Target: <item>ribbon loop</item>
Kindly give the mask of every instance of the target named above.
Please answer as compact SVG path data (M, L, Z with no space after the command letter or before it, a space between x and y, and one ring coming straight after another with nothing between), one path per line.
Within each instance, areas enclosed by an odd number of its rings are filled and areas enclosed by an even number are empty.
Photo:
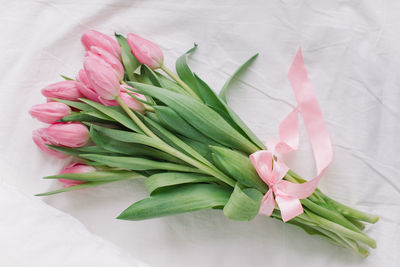
M259 213L269 216L272 214L276 202L281 211L282 220L285 222L303 213L303 209L301 205L300 200L308 197L313 193L324 172L331 162L333 157L332 146L328 131L314 91L308 78L303 59L301 49L299 49L292 64L288 74L296 99L298 106L291 112L287 116L281 123L279 127L279 140L271 139L267 141L268 150L257 151L249 156L260 178L269 186L269 190L265 195L262 201ZM298 115L302 116L312 148L317 169L317 176L307 182L300 184L295 184L288 181L282 180L289 169L284 162L279 159L276 154L284 154L298 149L299 139Z

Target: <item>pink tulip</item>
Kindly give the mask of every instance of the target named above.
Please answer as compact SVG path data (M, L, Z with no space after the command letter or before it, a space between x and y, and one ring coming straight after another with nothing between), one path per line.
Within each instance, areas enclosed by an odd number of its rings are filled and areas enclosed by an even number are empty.
M49 102L47 103L34 105L30 110L29 112L31 116L37 119L42 122L51 124L70 114L71 110L69 106L63 103L57 102Z
M112 67L99 58L94 56L89 56L85 57L84 65L84 69L88 78L91 88L100 96L105 99L109 100L113 100L118 96L120 89L119 77L116 73L112 68Z
M89 141L90 137L89 132L86 126L79 122L69 122L67 123L55 123L46 128L45 131L46 138L53 144L61 146L72 147L81 147L85 145Z
M108 52L118 58L120 58L121 50L119 44L113 39L109 36L94 30L89 30L82 35L81 40L82 43L85 48L86 51L90 50L92 46L100 47Z
M96 92L96 91L91 88L90 82L84 69L81 69L79 72L77 78L76 76L78 90L84 95L84 97L90 100L97 102L99 102L98 96Z
M156 44L135 34L131 33L127 35L127 41L130 47L132 52L137 59L140 63L145 64L152 69L156 69L163 65L163 54L160 48Z
M143 104L139 101L133 98L127 93L124 90L123 86L121 84L121 90L119 96L126 105L132 109L143 114L145 113L145 108ZM101 103L106 106L119 106L119 103L115 100L108 100L104 99L101 97L99 97L100 103ZM138 94L134 92L129 92L133 95L141 99L146 100L146 98L142 95Z
M79 163L72 163L63 168L59 174L76 173L87 173L96 171L97 170L93 167L85 164ZM73 186L80 184L85 183L85 181L76 180L64 179L58 179L59 181L63 183L64 187L68 187Z
M120 61L114 56L105 50L101 48L94 46L92 46L89 51L88 50L86 56L94 56L98 57L111 66L117 74L119 78L119 80L123 80L124 72L124 68Z
M63 81L55 83L49 85L43 89L42 88L42 93L45 97L50 98L56 98L60 99L76 101L79 98L83 97L83 96L80 92L77 87L77 83L78 82L69 80L67 81Z
M55 151L46 145L58 145L49 140L46 134L46 128L41 128L33 131L32 134L33 140L36 145L44 152L50 155L61 159L66 157L69 156L59 151Z

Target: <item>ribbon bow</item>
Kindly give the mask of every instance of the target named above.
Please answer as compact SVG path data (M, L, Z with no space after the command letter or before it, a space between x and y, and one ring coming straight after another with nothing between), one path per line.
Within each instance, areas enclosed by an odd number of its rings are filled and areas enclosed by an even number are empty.
M331 142L327 128L315 94L308 78L303 59L301 49L299 49L293 62L288 74L296 99L298 105L281 123L279 127L279 140L270 139L267 143L268 150L257 151L249 156L260 178L269 186L269 190L264 196L261 202L259 213L270 216L274 210L276 202L281 212L282 220L285 222L303 213L303 209L300 200L308 197L313 193L324 172L331 162L333 154ZM282 179L289 169L283 161L278 158L277 154L284 154L298 149L299 140L298 117L299 113L302 117L308 134L317 168L317 176L307 182L300 184L296 184Z

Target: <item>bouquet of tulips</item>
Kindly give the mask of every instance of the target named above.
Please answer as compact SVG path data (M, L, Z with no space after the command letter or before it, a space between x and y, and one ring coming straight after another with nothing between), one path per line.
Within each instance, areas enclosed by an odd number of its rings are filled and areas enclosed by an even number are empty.
M306 181L284 164L279 155L295 146L289 140L296 131L296 119L298 112L302 111L305 122L319 112L318 104L312 103L314 108L307 114L307 105L300 105L281 125L281 140L268 143L268 149L246 126L227 104L226 93L232 81L255 59L257 54L243 64L227 82L220 93L216 94L205 82L192 72L187 63L187 55L196 49L196 45L176 61L176 74L163 64L163 53L157 45L134 34L128 34L127 38L115 33L115 39L93 30L83 33L81 40L86 52L84 63L75 80L64 76L65 81L54 83L43 89L42 93L47 99L47 103L32 106L30 115L51 126L33 131L33 140L42 151L59 158L73 157L72 163L64 168L58 175L44 177L48 179L57 179L65 185L61 189L37 195L42 196L95 186L122 180L142 178L149 193L149 197L134 203L120 214L118 219L131 220L141 220L210 208L219 209L231 220L251 220L260 213L302 228L307 233L324 237L337 245L351 249L363 256L368 256L368 247L375 248L376 242L364 232L365 223L376 223L378 217L349 207L330 198L315 187L322 173L314 180ZM302 100L302 89L309 85L308 80L302 81L296 73L306 70L296 60L293 82L294 87L299 87L298 100ZM326 153L330 149L315 149L314 153ZM317 131L324 128L322 124L312 130Z

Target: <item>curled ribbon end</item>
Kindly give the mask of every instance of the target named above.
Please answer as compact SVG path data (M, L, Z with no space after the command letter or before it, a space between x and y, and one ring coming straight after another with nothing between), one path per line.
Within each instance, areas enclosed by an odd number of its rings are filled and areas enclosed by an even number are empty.
M279 140L269 140L267 144L268 150L257 151L250 156L251 161L261 179L269 186L269 190L262 200L259 213L270 216L275 208L275 202L279 207L282 219L285 223L304 212L300 199L306 198L312 194L315 189L325 170L332 161L332 147L328 131L314 91L309 80L305 66L301 48L297 52L288 74L296 99L298 105L281 123L279 129ZM300 184L296 184L288 181L282 180L288 170L287 166L275 156L275 153L284 154L296 150L298 147L299 138L298 117L299 113L302 116L314 154L314 158L317 168L317 176L307 182Z

